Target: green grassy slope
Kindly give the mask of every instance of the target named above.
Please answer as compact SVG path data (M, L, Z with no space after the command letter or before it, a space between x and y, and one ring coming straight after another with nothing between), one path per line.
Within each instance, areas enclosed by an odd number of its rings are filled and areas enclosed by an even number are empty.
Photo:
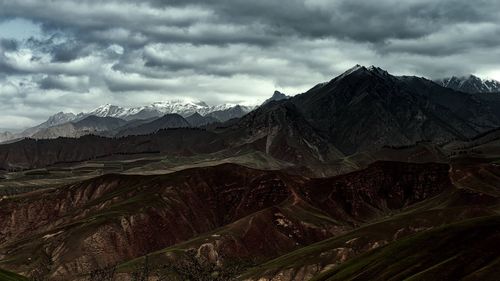
M284 272L292 272L292 275L298 272L314 270L310 274L319 273L317 271L336 265L340 264L345 261L342 256L344 255L347 260L352 259L360 255L373 249L389 243L389 245L400 239L431 229L437 226L444 226L457 221L466 220L472 218L494 215L496 213L492 209L478 207L474 210L468 207L454 207L456 208L437 209L409 212L384 219L376 223L368 224L345 234L322 241L302 248L248 270L241 276L240 280L257 280L262 276L272 277Z
M26 281L29 279L17 274L0 269L0 281Z
M366 253L320 275L311 280L317 281L376 280L392 281L401 280L413 281L425 280L497 280L500 273L500 244L500 216L488 217L470 220L424 232L402 239L377 250Z

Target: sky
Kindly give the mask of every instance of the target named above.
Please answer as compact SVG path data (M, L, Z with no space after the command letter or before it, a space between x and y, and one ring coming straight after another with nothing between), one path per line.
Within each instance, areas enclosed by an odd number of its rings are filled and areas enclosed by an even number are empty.
M433 79L456 75L475 74L484 78L500 79L500 1L496 0L292 0L121 0L0 0L0 128L22 128L38 124L54 113L61 111L78 113L108 103L124 106L146 105L158 101L182 98L198 99L213 105L223 103L258 104L278 90L292 95L303 92L318 83L330 80L356 64L379 66L394 74L417 75Z

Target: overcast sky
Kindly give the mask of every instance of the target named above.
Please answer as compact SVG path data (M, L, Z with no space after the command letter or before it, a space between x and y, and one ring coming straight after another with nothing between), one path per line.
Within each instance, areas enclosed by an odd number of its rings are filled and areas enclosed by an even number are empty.
M319 82L327 81L356 64L377 65L395 74L409 74L434 78L471 73L500 80L500 1L496 0L282 0L139 0L0 0L0 128L21 128L39 123L58 111L76 112L87 111L101 104L110 103L125 106L142 105L157 101L186 97L203 100L210 104L227 103L256 104L268 98L275 89L291 94L303 92Z

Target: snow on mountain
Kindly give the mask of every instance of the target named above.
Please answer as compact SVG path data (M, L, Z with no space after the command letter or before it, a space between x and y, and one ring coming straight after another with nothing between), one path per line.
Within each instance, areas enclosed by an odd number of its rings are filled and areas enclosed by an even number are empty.
M470 93L489 93L500 92L500 82L495 80L482 79L478 77L473 75L468 75L470 76L456 77L457 76L434 81L444 87L450 88L459 91Z
M205 115L211 112L211 107L206 104L206 103L202 101L184 100L171 100L169 101L157 102L145 107L147 109L152 109L157 110L165 114L178 114L184 117L189 116L197 112L202 115Z
M246 106L237 104L225 103L227 104L223 104L211 107L209 112L207 113L212 113L214 112L231 110L237 108L241 108L242 111L247 113L255 109L255 106Z
M222 105L223 106L216 107L213 111L206 115L208 117L212 117L222 122L228 121L228 120L236 118L240 118L253 110L255 107L239 105L231 106L225 105L226 106Z
M118 118L126 115L128 110L124 108L117 106L109 104L105 104L105 105L100 106L91 112L86 114L87 115L91 115L99 117L113 117Z
M127 121L136 120L143 120L161 117L168 114L178 114L185 118L197 113L208 118L215 118L220 121L225 121L234 118L239 118L253 110L256 107L246 106L242 106L235 104L225 104L213 106L209 106L205 102L191 99L178 99L159 102L144 106L127 108L109 104L102 105L89 112L76 114L60 112L48 118L48 120L39 125L27 129L21 133L13 135L12 134L0 136L0 142L15 138L31 137L45 129L69 123L76 123L90 116L119 118Z
M89 113L84 115L94 115L100 117L113 117L127 120L138 119L142 119L142 116L152 117L153 116L160 117L166 114L178 114L184 117L187 117L197 113L203 116L219 111L226 111L240 106L236 104L226 104L211 106L202 101L191 100L185 99L187 100L173 100L158 102L145 106L126 108L108 104L99 107ZM253 107L241 106L243 112L247 113L254 109Z

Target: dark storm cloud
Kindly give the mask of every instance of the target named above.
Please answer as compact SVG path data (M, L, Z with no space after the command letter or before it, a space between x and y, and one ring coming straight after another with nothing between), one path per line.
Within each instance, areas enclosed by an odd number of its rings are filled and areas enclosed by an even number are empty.
M469 73L499 75L498 65L493 58L500 55L500 2L496 0L398 0L283 0L279 1L259 0L109 0L0 0L0 22L19 18L27 20L38 26L42 33L27 40L0 39L0 84L5 86L0 111L10 110L15 103L33 104L47 104L47 111L60 111L64 101L72 110L84 110L104 102L121 102L133 105L170 97L187 96L203 99L210 103L247 101L260 102L276 88L293 94L303 91L317 83L328 80L356 63L378 65L397 74L411 74L432 77Z
M310 38L337 38L365 42L380 42L392 39L403 39L418 38L429 35L457 23L467 23L498 22L497 12L500 6L499 1L489 0L468 1L462 0L434 1L424 0L419 1L411 0L407 1L385 0L376 1L356 0L345 1L305 0L270 1L266 0L196 1L148 1L124 1L43 1L25 0L13 1L3 0L2 4L3 10L0 14L23 17L40 21L46 30L68 30L77 33L79 37L100 42L114 40L121 43L127 43L119 37L130 37L132 46L153 41L170 42L187 42L205 44L243 43L265 45L278 42L281 37L296 36ZM115 33L116 38L104 36L109 33Z
M16 40L8 39L0 39L0 50L10 51L14 51L17 50L19 45L17 41Z
M89 78L87 77L79 76L75 77L59 75L48 75L40 80L38 83L41 89L48 90L61 90L79 92L88 90L89 84Z
M406 1L388 0L371 1L363 0L336 1L326 0L305 0L271 1L261 0L247 1L243 0L209 1L184 0L180 1L151 1L159 7L165 7L172 4L179 5L191 4L201 6L214 11L222 20L236 24L246 25L257 22L263 24L276 33L288 36L292 33L301 36L312 38L325 37L346 38L357 41L370 42L378 42L390 39L416 38L431 34L452 24L461 23L498 22L498 11L500 3L494 0L481 0L477 1L457 0L438 1L422 0L417 1L413 0Z

